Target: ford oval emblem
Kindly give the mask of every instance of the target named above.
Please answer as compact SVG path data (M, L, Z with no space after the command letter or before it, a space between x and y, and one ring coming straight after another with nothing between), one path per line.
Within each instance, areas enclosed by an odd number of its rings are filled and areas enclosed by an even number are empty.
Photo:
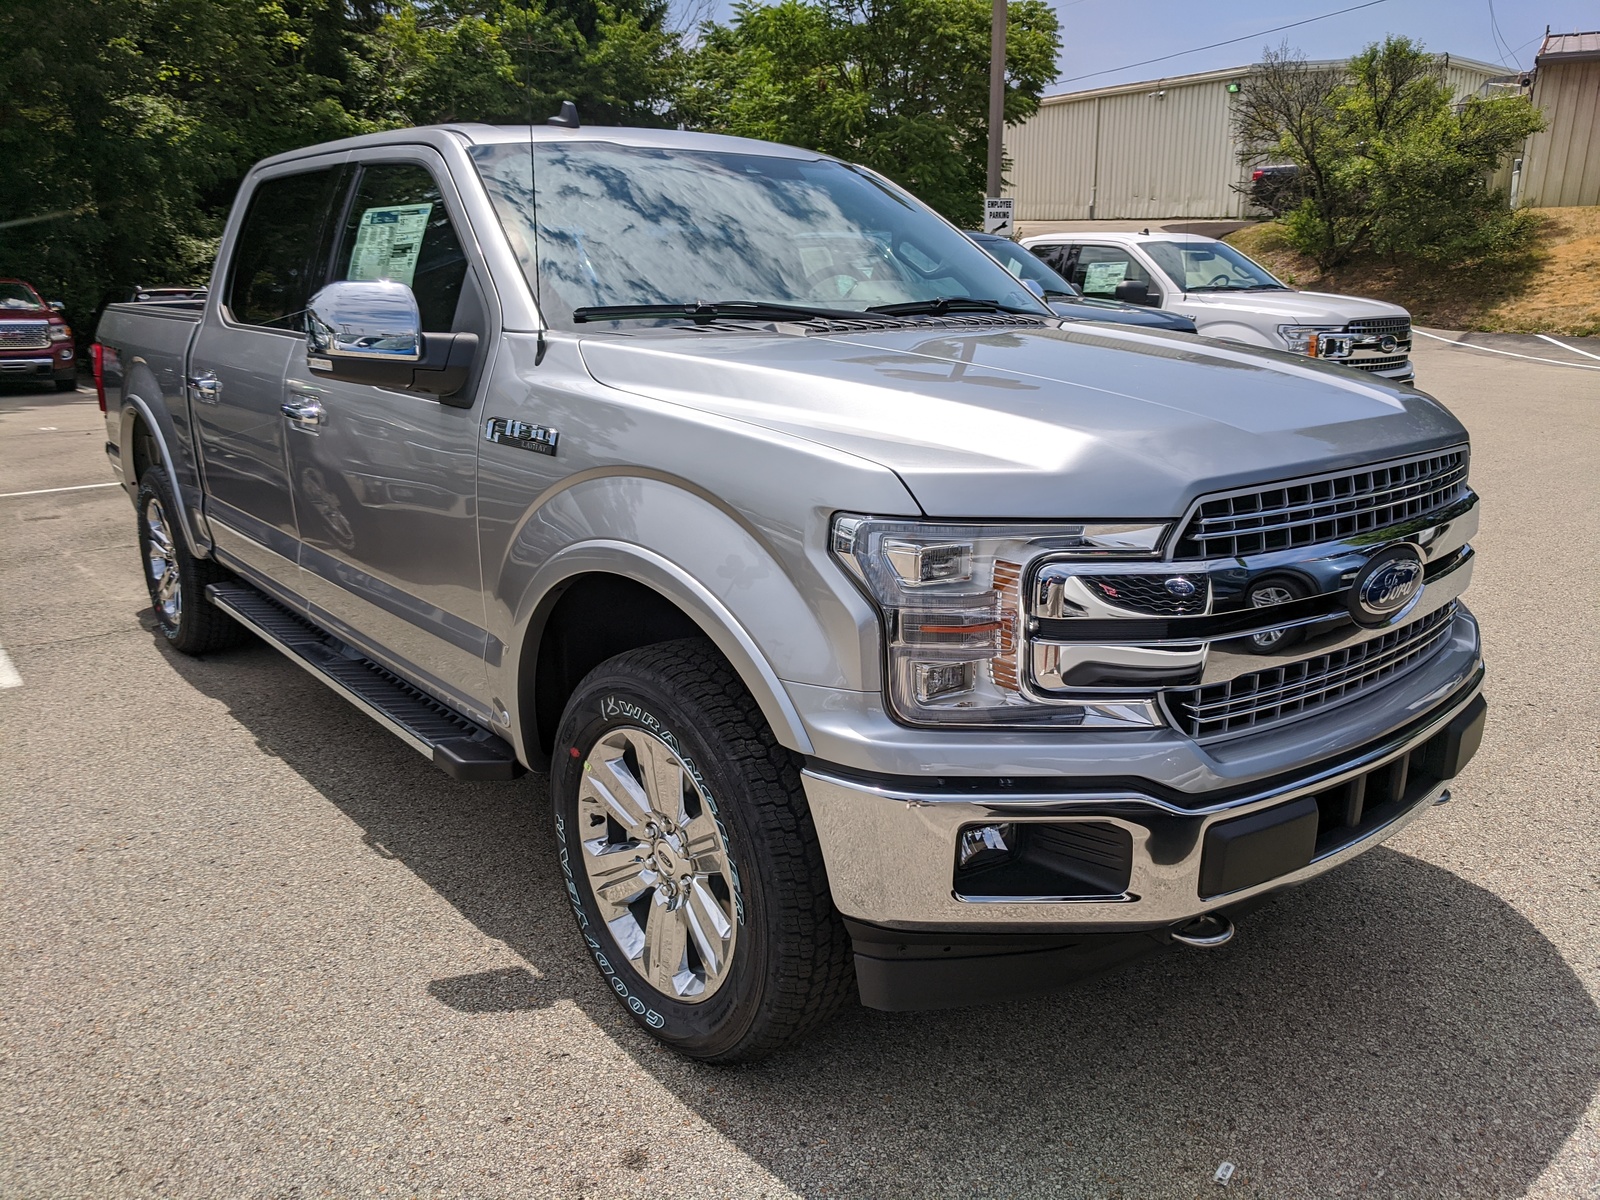
M1397 350L1399 344L1397 339L1392 335L1384 335L1379 342L1379 348L1385 354L1393 355Z
M1384 624L1408 610L1421 594L1424 580L1424 567L1419 551L1411 544L1401 544L1380 552L1372 557L1353 582L1349 598L1349 607L1357 622L1366 625Z
M1174 577L1166 580L1164 585L1169 594L1179 598L1189 598L1196 594L1198 589L1195 583L1186 577Z

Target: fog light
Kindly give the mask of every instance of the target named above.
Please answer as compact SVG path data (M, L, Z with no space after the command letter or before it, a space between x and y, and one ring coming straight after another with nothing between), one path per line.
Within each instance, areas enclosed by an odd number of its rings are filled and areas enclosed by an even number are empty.
M975 682L975 663L968 661L921 661L913 663L914 684L917 701L925 704L934 700L961 694L972 690Z
M986 825L964 829L961 833L958 848L958 866L965 867L977 856L989 852L1006 853L1010 847L1007 839L1012 832L1012 825Z
M57 354L58 358L64 361L72 359L74 353L73 349L69 347L58 349Z

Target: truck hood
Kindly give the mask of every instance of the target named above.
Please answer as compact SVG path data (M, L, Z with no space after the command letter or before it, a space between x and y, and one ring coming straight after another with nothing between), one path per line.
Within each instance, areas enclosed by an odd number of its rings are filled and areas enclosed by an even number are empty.
M1342 325L1350 320L1378 318L1410 318L1407 310L1401 306L1377 300L1326 293L1275 290L1254 292L1187 292L1177 303L1186 310L1193 310L1202 327L1208 319L1227 314L1256 314L1271 319L1261 323L1268 326L1274 323Z
M1179 516L1195 496L1210 491L1367 463L1462 442L1466 431L1442 405L1413 389L1305 358L1128 326L1071 324L1060 327L1002 329L916 328L827 336L661 330L583 336L579 343L590 373L607 386L761 425L874 461L898 473L927 515L950 518L1143 518Z

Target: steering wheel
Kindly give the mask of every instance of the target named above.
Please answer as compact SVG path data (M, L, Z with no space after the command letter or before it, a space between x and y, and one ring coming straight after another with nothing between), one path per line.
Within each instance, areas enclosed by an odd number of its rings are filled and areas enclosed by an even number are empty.
M1223 287L1228 285L1231 281L1231 275L1225 272L1218 274L1211 278L1207 285L1209 287Z
M852 268L825 268L806 275L806 283L831 299L842 299L848 297L858 283L867 281L868 276Z

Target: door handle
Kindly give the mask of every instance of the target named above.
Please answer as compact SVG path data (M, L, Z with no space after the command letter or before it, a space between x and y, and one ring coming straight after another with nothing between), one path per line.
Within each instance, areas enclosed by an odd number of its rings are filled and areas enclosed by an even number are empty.
M311 397L298 397L282 404L279 409L291 422L303 428L313 428L324 423L326 416L325 410L318 399Z
M207 372L201 375L190 378L189 383L192 396L197 402L214 405L220 402L221 382L215 372Z

